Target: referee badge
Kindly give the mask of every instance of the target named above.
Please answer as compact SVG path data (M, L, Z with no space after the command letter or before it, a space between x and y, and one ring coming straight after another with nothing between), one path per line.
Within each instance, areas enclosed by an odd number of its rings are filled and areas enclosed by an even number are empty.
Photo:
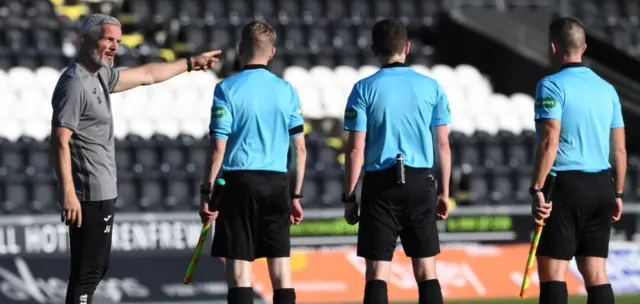
M212 108L212 114L211 112L212 119L219 119L223 117L227 114L226 108L219 106Z
M535 108L544 108L549 109L555 107L557 102L556 101L553 97L544 97L540 98L537 98L535 104Z
M350 109L346 109L344 116L344 120L353 120L357 119L358 114L356 110L352 108L348 108Z

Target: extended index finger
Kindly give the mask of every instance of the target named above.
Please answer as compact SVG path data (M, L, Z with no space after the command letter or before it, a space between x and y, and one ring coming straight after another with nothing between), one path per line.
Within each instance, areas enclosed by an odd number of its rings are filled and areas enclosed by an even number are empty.
M204 56L209 57L216 57L220 55L221 55L222 51L220 50L213 50L215 51L210 51L203 54Z

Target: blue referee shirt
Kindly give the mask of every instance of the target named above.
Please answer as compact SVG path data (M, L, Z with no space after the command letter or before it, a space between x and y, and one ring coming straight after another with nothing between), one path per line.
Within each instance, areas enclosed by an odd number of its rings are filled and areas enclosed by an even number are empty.
M573 170L587 172L599 172L610 168L609 158L610 152L610 129L624 126L619 98L614 87L591 70L580 63L571 63L566 65L559 71L540 80L536 87L535 119L553 119L561 121L561 128L558 151L552 170L557 171L564 171ZM539 139L540 130L536 126Z
M382 170L394 166L397 154L402 154L406 166L417 168L432 168L434 163L433 140L429 127L450 124L451 120L450 110L446 94L435 80L418 73L400 62L386 65L373 75L356 83L348 99L344 119L344 130L366 132L365 158L364 171L368 172Z
M211 112L210 134L217 138L227 140L227 146L222 167L222 171L253 170L287 172L287 155L290 144L290 137L302 135L304 122L297 93L290 84L268 71L264 65L247 65L238 73L219 82L215 87L213 104Z

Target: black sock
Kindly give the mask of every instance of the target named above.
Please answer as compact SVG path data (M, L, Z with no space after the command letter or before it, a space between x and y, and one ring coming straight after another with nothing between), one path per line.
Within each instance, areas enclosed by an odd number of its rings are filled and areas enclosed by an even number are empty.
M287 288L285 289L275 289L273 293L273 304L295 304L296 302L296 296L295 289L293 288Z
M364 304L388 304L388 300L387 283L381 280L373 280L367 282L365 286Z
M539 304L568 304L568 292L566 282L557 281L541 282L540 289Z
M612 288L610 284L603 284L586 288L588 296L587 304L614 304L615 300L614 295Z
M71 284L67 291L65 303L68 304L92 304L93 292L90 292L78 290L74 288Z
M443 297L440 285L438 279L431 279L433 280L428 280L418 283L419 293L419 304L443 304Z
M238 287L234 288L230 288L227 296L227 300L229 304L253 304L253 289L250 287Z

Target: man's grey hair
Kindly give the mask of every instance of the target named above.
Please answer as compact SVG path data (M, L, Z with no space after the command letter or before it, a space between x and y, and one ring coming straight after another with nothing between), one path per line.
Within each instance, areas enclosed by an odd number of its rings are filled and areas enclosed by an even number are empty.
M121 26L121 24L117 18L104 14L92 14L85 18L82 23L81 27L79 31L79 36L83 36L87 34L92 34L96 29L100 29L102 25L108 24L110 25Z

